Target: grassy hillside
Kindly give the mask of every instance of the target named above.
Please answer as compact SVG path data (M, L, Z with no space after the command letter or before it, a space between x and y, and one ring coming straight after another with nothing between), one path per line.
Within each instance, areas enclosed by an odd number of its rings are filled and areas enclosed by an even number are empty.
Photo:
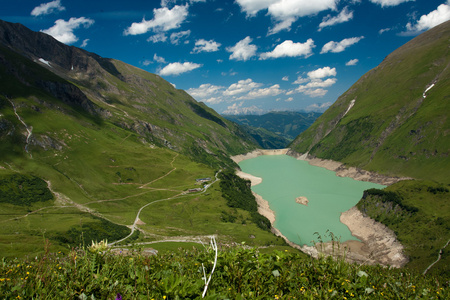
M342 162L348 165L389 175L404 176L450 183L448 173L450 166L450 140L448 133L450 126L448 115L450 108L450 58L448 45L450 33L450 22L446 22L420 35L392 53L377 67L367 73L347 91L306 131L296 138L290 147L295 151Z
M246 152L256 147L235 124L222 118L215 112L158 76L113 59L106 59L74 47L69 47L44 34L32 32L23 26L0 21L0 146L0 253L5 257L34 256L44 251L44 239L51 242L51 251L58 251L105 238L112 242L128 236L136 229L123 243L133 242L150 244L174 241L197 243L213 233L229 244L245 242L251 245L285 245L283 240L257 226L251 212L228 206L215 176L220 168L235 167L228 155ZM211 178L207 183L196 182L198 178ZM49 63L40 63L39 57ZM203 184L211 184L207 190Z
M156 256L148 256L138 250L131 255L115 255L99 247L76 249L63 253L54 254L48 253L36 259L26 260L4 260L0 267L0 297L7 299L25 298L68 299L201 299L204 292L207 299L447 299L449 295L448 283L444 279L431 276L422 276L411 271L385 268L378 266L362 266L329 259L305 259L296 252L277 251L273 253L263 253L257 249L218 247L217 264L205 292L205 283L202 279L204 272L208 278L213 268L215 252L210 249L172 251L168 253L160 253Z
M410 260L406 267L422 272L436 260L440 251L450 239L449 233L450 229L450 186L428 181L403 181L381 190L374 189L366 191L364 196L357 205L360 211L374 219L386 225L395 232L399 240L405 247L405 253ZM450 248L445 248L439 261L427 272L441 275L448 278L450 274Z

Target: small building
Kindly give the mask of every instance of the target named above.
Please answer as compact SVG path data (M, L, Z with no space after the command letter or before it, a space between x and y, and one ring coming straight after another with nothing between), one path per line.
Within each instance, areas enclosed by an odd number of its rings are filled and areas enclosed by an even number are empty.
M204 178L196 179L196 182L200 183L201 182L206 182L211 180L211 178L207 177L209 178Z

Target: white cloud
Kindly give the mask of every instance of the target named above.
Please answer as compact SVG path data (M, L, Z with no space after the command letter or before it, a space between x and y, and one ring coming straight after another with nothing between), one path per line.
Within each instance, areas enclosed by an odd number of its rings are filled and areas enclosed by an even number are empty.
M37 16L50 14L54 12L60 11L64 11L65 9L66 8L61 5L61 0L56 0L51 2L45 3L43 3L36 7L31 11L31 15L33 16Z
M331 68L327 66L327 67L320 68L307 73L307 79L300 76L298 78L294 83L300 85L295 89L290 91L285 94L290 95L296 93L302 93L311 97L320 97L324 96L327 92L326 88L327 88L335 84L338 79L334 78L337 74L337 73L335 68ZM334 77L332 78L328 78L325 80L322 79L327 77Z
M353 11L349 11L347 6L336 16L331 18L331 15L328 15L321 20L323 21L319 24L319 28L318 31L321 31L324 27L333 26L337 24L346 22L352 19L353 17Z
M309 39L304 43L295 43L291 40L287 40L280 44L276 46L274 50L270 52L263 53L260 55L260 59L263 60L270 58L289 57L296 57L301 56L308 57L312 55L312 49L315 47L313 39Z
M226 114L230 114L234 115L245 114L261 114L265 112L264 110L254 105L249 107L242 107L244 102L242 102L238 104L236 103L231 104L233 105L226 107L228 108L221 113Z
M203 39L202 39L195 41L195 46L191 53L209 52L213 52L218 51L221 44L216 42L213 40L208 41Z
M251 90L261 87L262 85L261 83L257 83L252 81L252 79L248 78L249 79L237 81L239 82L232 84L231 84L223 94L226 96L236 96L234 95L245 93L250 91Z
M191 32L190 30L185 30L187 31L176 32L178 33L172 33L170 36L170 40L172 44L177 45L183 40L187 39L190 36ZM187 42L189 41L185 41L185 43Z
M342 41L338 42L331 41L327 43L322 47L321 54L324 53L331 52L335 53L342 52L348 47L359 42L359 41L365 37L362 36L360 37L356 37L344 39Z
M336 76L337 75L336 68L331 68L327 66L328 67L321 68L308 72L307 74L310 79L319 79L332 76Z
M292 102L294 100L293 97L290 97L286 99L285 102Z
M159 71L159 75L163 76L178 75L182 74L183 73L188 72L201 67L203 65L197 63L187 62L183 63L175 62L176 63L171 63L169 64Z
M276 96L282 93L284 93L284 91L280 89L280 85L276 84L266 88L255 89L250 91L245 95L238 98L236 99L239 100L245 100L259 98L265 97Z
M446 4L442 4L438 6L436 10L432 11L426 15L422 15L419 20L415 22L415 24L408 23L406 26L409 32L417 32L425 31L434 27L450 19L450 0L448 0Z
M145 20L145 18L140 22L131 23L133 24L123 32L126 35L134 35L143 34L147 32L151 29L155 31L167 31L173 29L179 28L182 23L184 22L188 15L188 6L187 4L183 6L175 5L171 10L167 7L163 7L153 10L154 16L152 20Z
M302 84L307 82L310 80L307 78L303 78L302 76L298 76L297 80L292 83L295 84Z
M313 98L319 97L323 97L328 91L321 88L317 88L319 89L313 89L305 90L303 93Z
M78 41L78 39L73 32L73 31L81 26L87 28L94 24L94 20L83 17L78 18L70 18L68 22L61 19L55 21L55 25L48 29L41 31L52 36L59 41L66 44L70 44Z
M356 65L359 61L358 59L351 59L350 61L346 62L346 64L344 65L348 66L352 66Z
M80 47L82 48L86 47L90 39L84 39Z
M209 83L200 85L198 88L191 88L187 90L190 95L199 101L216 104L222 102L231 102L276 96L281 94L285 94L286 92L280 88L280 85L276 84L266 87L261 83L254 82L251 78L245 80L241 80L226 87L209 84Z
M383 28L385 29L380 29L379 32L380 35L384 33L385 32L387 32L393 29L391 28Z
M289 81L289 76L285 76L281 79L284 81Z
M402 3L412 1L416 1L414 0L370 0L372 3L381 5L382 7L389 6L396 6Z
M274 27L269 29L268 35L276 34L277 33L283 30L291 31L290 30L290 28L292 24L296 21L296 18L292 17L288 18L287 18L277 23Z
M269 34L273 34L283 30L290 30L291 25L299 18L302 17L316 14L322 11L331 9L335 10L338 0L260 0L235 0L240 6L242 11L246 13L250 17L255 16L259 11L267 9L268 13L272 18L276 24L269 32Z
M213 85L208 83L209 84L203 84L201 85L197 88L191 88L186 91L194 98L197 99L202 99L209 98L215 95L217 95L220 91L224 89L224 87L220 86Z
M149 59L145 60L141 63L145 66L147 66L153 63L153 61L151 60L147 60Z
M159 56L155 53L153 57L153 60L159 63L166 63L166 62L164 58Z
M227 51L232 53L229 58L230 60L232 59L240 61L245 61L256 55L257 47L257 46L249 44L253 41L252 40L248 35L247 37L240 41L234 46L225 48Z
M149 37L147 40L149 42L157 43L158 42L165 42L167 40L167 36L163 33L160 33Z

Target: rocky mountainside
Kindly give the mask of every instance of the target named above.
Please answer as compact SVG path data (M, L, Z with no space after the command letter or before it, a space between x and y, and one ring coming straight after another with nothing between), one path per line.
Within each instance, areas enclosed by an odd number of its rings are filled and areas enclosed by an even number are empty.
M315 157L343 162L347 165L388 175L405 176L421 179L429 179L444 183L450 183L449 171L450 165L450 122L449 118L450 106L450 22L446 22L418 36L386 57L380 65L366 73L347 91L307 130L298 136L291 145L291 149L298 153L307 153Z
M3 106L28 108L32 110L37 103L55 109L63 110L58 103L63 103L98 123L106 122L139 135L143 142L162 147L166 147L187 155L195 160L211 165L231 163L227 155L247 152L255 147L251 137L242 131L233 123L223 118L205 105L196 101L184 91L174 88L171 84L160 77L117 60L105 58L78 48L60 43L50 36L39 32L34 32L20 24L13 24L0 20L0 77L2 81L0 95ZM3 118L0 139L15 136L16 143L20 141L22 150L28 142L29 148L64 147L65 142L51 132L36 132L28 139L23 128L13 126ZM35 114L44 116L44 112L35 110Z

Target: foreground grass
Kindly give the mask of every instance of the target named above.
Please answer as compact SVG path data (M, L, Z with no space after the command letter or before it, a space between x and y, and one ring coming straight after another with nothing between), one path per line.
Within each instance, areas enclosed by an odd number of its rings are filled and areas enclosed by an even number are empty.
M101 252L95 251L91 248L71 249L68 253L47 253L39 257L28 259L1 260L0 269L0 298L5 299L89 299L200 299L204 289L202 264L208 277L213 265L214 253L209 249L181 250L155 256L145 256L139 250L128 256L114 255L109 250ZM333 260L329 258L311 259L287 250L262 253L257 248L233 247L219 247L217 264L206 294L206 298L213 299L419 299L446 299L449 295L448 279L436 277L422 276L406 270L390 269L377 266L362 266Z

